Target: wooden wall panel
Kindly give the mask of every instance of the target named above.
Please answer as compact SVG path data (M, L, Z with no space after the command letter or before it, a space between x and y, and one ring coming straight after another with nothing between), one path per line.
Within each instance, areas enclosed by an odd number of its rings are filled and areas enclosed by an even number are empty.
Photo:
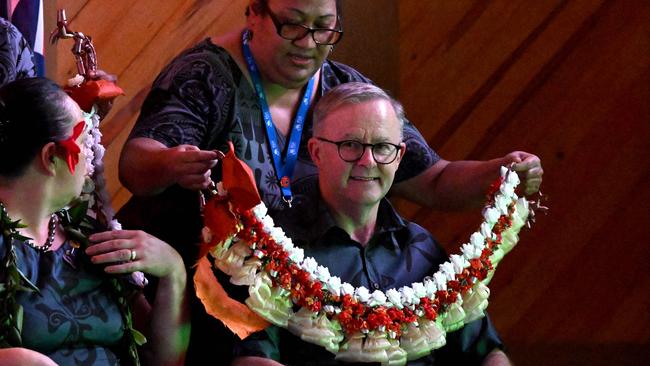
M351 66L359 70L363 70L365 75L395 96L399 95L399 33L394 31L399 28L398 2L394 0L356 0L352 1L343 1L342 13L343 17L344 37L336 46L330 58Z
M520 246L504 260L492 283L493 294L490 311L516 362L527 365L610 364L639 364L650 359L650 293L645 259L650 253L644 239L650 234L647 223L650 219L649 191L650 153L650 7L646 1L509 1L413 2L400 2L400 92L408 114L433 146L447 159L488 159L518 149L537 153L542 159L546 174L542 190L548 195L549 215L541 218L532 231L523 233ZM435 233L450 250L454 250L475 228L480 217L475 214L440 214L401 202L400 209ZM421 35L435 24L435 35L430 38Z
M515 361L520 365L643 364L650 360L650 278L647 274L650 196L650 3L643 0L533 0L386 1L356 0L345 5L346 37L333 56L356 66L399 95L409 116L433 147L446 159L489 159L517 149L534 152L542 158L546 174L542 191L548 195L549 215L541 217L532 231L523 233L520 245L503 262L492 283L491 313ZM109 187L116 209L130 196L117 180L117 158L151 83L163 66L177 53L208 35L216 35L243 25L245 0L228 2L212 0L139 1L57 0L57 4L67 9L72 28L94 36L101 68L116 74L127 95L120 98L102 128L108 150L106 160ZM408 217L430 229L450 251L466 240L481 218L478 213L437 213L399 200L398 207ZM60 82L71 76L74 70L68 44L62 42L48 60L56 58L56 77ZM371 55L373 41L381 57Z

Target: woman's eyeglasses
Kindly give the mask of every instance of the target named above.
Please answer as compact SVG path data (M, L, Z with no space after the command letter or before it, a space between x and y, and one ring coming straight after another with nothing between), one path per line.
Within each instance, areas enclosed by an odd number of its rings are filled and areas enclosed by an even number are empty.
M344 32L340 29L320 28L313 28L300 24L290 23L286 22L284 23L279 21L276 15L266 6L266 11L275 25L277 34L281 37L288 40L299 40L303 38L308 34L311 34L312 38L317 45L333 45L339 42ZM337 15L337 24L340 24L340 20Z

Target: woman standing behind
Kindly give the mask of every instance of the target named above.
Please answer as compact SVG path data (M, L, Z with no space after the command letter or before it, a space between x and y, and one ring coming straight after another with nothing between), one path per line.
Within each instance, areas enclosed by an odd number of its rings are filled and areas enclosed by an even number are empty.
M181 257L166 243L141 231L121 231L101 232L93 219L66 208L80 193L86 177L84 142L88 134L83 113L74 101L52 81L41 78L13 81L0 89L0 237L0 359L3 365L39 365L72 364L105 365L139 363L162 365L183 363L188 340L187 333L189 326L185 295L186 275ZM126 281L127 275L138 270L160 279L154 302L149 305L139 289ZM148 336L148 341L141 350L137 345L142 339L136 328Z

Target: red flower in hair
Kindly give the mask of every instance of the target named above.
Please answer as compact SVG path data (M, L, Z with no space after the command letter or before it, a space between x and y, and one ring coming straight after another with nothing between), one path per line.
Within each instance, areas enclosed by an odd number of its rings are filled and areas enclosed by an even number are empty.
M57 145L61 146L65 150L66 154L66 161L71 174L74 174L75 168L78 163L81 150L76 141L83 131L85 127L86 121L80 121L74 126L72 136L65 140L57 142Z

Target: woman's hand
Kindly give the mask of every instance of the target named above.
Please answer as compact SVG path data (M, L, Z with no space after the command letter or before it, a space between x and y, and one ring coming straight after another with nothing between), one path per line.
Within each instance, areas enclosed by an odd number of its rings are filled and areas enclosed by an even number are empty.
M113 106L113 99L107 99L105 100L100 100L96 102L97 113L102 121L111 110ZM110 74L102 70L96 70L92 76L92 80L105 80L111 82L115 84L117 83L117 76L113 74Z
M525 194L530 195L539 191L542 181L543 170L540 158L536 155L521 151L515 151L508 154L505 158L514 164L513 168L515 172L517 172L520 177L523 184Z
M140 271L159 278L185 276L184 264L181 257L171 246L157 238L142 231L116 230L93 234L89 238L94 244L86 249L86 253L94 264L106 264L105 272L112 274L125 274Z
M94 264L106 265L104 271L111 274L125 274L139 271L160 278L153 303L149 304L141 293L134 305L134 320L147 336L146 352L141 353L143 358L153 365L182 365L189 341L188 334L190 326L186 292L186 274L183 262L179 254L170 246L157 238L142 231L116 230L93 234L89 238L94 244L87 248L86 252Z
M120 156L119 177L123 185L136 195L142 195L147 196L159 194L172 185L177 184L184 188L191 190L207 189L213 181L210 179L211 169L215 167L224 154L216 151L201 150L197 147L192 145L179 145L171 148L151 138L137 137L126 142Z
M190 145L180 145L165 150L167 165L166 165L169 175L175 178L177 184L187 189L196 190L207 189L212 182L211 177L211 169L215 167L220 159L224 156L222 152L200 150L198 147Z

